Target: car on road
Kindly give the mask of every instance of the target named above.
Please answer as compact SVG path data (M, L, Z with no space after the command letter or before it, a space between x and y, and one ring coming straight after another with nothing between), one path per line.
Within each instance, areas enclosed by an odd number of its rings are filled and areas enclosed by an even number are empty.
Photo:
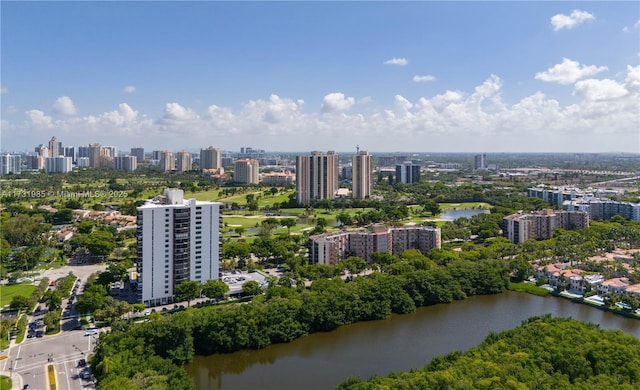
M87 331L86 329L85 336L97 335L100 332L96 329L88 329Z
M91 372L89 368L87 367L86 367L79 373L80 378L87 380L88 379L91 377Z

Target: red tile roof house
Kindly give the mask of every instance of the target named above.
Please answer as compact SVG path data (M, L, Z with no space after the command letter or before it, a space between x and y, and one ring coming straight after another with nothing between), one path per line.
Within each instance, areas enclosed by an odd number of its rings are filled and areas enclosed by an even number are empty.
M625 292L629 284L628 278L612 278L614 279L609 279L602 282L598 287L598 294L600 295L605 294L610 292L617 293L621 293Z

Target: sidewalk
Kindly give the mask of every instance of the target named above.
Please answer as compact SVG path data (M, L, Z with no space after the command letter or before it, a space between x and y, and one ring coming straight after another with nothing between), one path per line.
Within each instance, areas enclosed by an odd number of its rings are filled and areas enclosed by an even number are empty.
M12 358L11 353L13 348L17 345L15 342L15 338L11 338L9 346L6 350L4 350L0 356L7 356L7 359L0 360L0 365L6 370L0 370L0 375L9 377L12 381L12 390L21 390L25 384L21 375L10 371L12 362ZM5 390L4 388L0 390Z
M17 374L13 374L13 375L8 371L0 371L0 375L10 377L12 381L12 390L21 390L23 387L23 379L21 375ZM6 389L1 389L4 390Z

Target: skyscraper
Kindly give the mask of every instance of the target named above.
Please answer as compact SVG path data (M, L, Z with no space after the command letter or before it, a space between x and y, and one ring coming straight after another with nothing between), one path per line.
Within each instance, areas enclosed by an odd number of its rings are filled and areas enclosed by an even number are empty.
M192 167L192 158L190 153L186 151L182 150L183 151L179 151L176 155L176 171L181 172L183 172L190 171Z
M234 182L237 184L247 185L250 184L259 184L259 164L257 160L253 159L240 159L235 161L234 168Z
M64 151L63 155L66 157L71 157L73 162L75 162L77 158L76 148L72 146L67 146L69 147L64 147Z
M211 279L219 279L220 243L220 203L197 201L193 199L185 200L183 191L179 189L165 189L164 194L148 201L137 209L138 301L151 306L173 303L175 296L175 286L184 281L196 281L203 283Z
M46 173L64 173L72 171L72 157L56 156L58 157L48 157L44 159L44 165Z
M131 172L137 169L137 156L119 156L114 158L114 169L118 170L122 170L127 172Z
M476 155L474 158L474 169L477 170L487 170L486 154L479 154L481 155Z
M90 167L94 168L98 168L103 166L104 154L103 148L102 148L101 144L89 144L89 163Z
M63 152L62 143L58 141L57 142L56 136L52 137L48 144L49 156L44 156L47 157L57 157L63 155L64 150Z
M338 189L338 180L339 176L338 161L338 155L333 151L329 151L325 154L322 152L314 151L309 155L301 155L296 157L296 180L297 202L302 205L309 204L311 200L333 199Z
M373 192L373 183L372 179L373 163L372 156L366 151L359 151L358 154L352 157L352 197L355 199L364 199L370 197Z
M175 170L175 158L173 153L167 150L159 152L159 165L162 172L170 172Z
M4 155L0 155L0 175L6 175L10 173L15 174L21 174L21 155L2 154Z
M135 156L137 161L141 161L145 160L145 156L144 149L143 147L133 147L135 148L131 148L130 154L131 156Z
M221 152L219 148L215 148L212 146L208 147L208 148L200 150L200 170L207 169L218 169L222 167L221 160Z
M420 181L420 165L415 164L411 161L406 161L401 164L396 165L396 181L402 183L415 183Z

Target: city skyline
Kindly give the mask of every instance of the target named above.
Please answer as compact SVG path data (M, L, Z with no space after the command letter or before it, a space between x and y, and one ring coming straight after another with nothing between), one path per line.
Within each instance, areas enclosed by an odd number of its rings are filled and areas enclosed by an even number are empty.
M640 152L640 10L635 2L345 2L184 2L2 2L1 150L29 152L55 135L66 147L98 143L126 148L141 146L148 150L197 150L213 144L223 150L238 150L247 144L274 151L354 150L357 145L372 152L459 152L463 153L534 152Z

